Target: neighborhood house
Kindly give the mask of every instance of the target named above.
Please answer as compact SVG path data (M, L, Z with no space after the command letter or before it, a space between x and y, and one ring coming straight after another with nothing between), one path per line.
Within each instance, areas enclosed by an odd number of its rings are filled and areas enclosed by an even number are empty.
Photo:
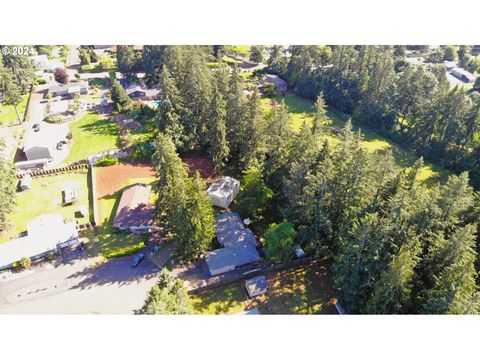
M56 148L57 144L62 141L66 141L69 130L67 124L59 124L51 125L44 123L42 123L39 131L30 130L26 136L23 147L23 150L28 160L53 159L56 152L59 152Z
M0 270L11 267L14 263L25 257L29 258L33 260L40 258L55 250L77 243L79 238L75 222L69 222L65 223L63 217L57 214L52 215L41 215L27 225L27 235L19 237L13 240L0 245Z
M476 78L474 75L467 71L461 68L456 67L451 70L451 74L457 78L463 81L468 83L473 82L475 82Z
M274 84L276 93L277 92L284 92L286 91L288 87L288 83L284 80L279 77L279 76L271 74L265 74L259 84L261 86L265 85L266 83L270 83Z
M30 58L34 65L37 70L47 71L50 72L54 72L55 69L59 68L64 69L64 65L62 61L56 60L49 60L47 55L37 55L35 56L31 56Z
M240 187L240 182L233 178L226 176L220 177L211 184L207 190L210 199L213 205L223 208L228 208L235 197L239 193Z
M72 96L82 94L88 94L88 85L89 87L88 81L80 81L78 82L71 82L65 85L53 85L48 89L48 93L54 96Z
M123 192L115 217L113 227L119 230L128 230L132 232L150 232L153 226L153 221L154 209L150 202L151 185L135 184L126 188Z
M224 247L210 252L206 254L205 259L207 265L211 276L220 274L234 270L241 266L259 261L260 257L256 249L256 239L252 231L244 226L238 213L229 212L225 212L216 217L215 222L217 241Z

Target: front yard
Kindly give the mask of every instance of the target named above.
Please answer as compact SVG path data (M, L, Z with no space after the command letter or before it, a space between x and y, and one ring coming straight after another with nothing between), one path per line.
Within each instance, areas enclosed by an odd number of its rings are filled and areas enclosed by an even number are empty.
M266 273L269 289L267 293L254 299L249 299L243 287L244 281L227 284L214 289L208 290L192 295L191 299L194 310L197 314L233 314L241 312L248 308L257 307L261 314L336 314L334 306L329 303L334 294L329 273L324 265L316 264L274 272Z
M89 215L90 213L89 200L88 174L87 170L79 170L53 176L34 178L32 181L31 189L23 192L18 192L16 198L16 206L8 217L10 225L7 231L0 236L0 242L5 242L13 239L26 229L27 224L39 216L45 214L61 214L67 220L73 220L81 224L89 222ZM62 206L62 191L67 187L74 187L77 193L77 203L67 206ZM78 212L81 207L86 207L87 213L85 217L80 217Z
M116 149L118 140L118 128L113 119L114 118L103 118L99 113L88 113L82 118L74 122L70 126L70 130L72 134L72 138L73 144L68 157L65 162L68 164L87 158L87 156L108 150Z

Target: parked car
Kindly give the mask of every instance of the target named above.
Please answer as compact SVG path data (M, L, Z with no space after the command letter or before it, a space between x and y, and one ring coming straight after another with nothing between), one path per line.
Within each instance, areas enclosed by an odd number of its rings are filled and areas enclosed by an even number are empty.
M132 260L131 265L133 267L137 267L144 258L146 256L142 253L138 253Z
M41 131L40 130L40 125L39 123L35 123L32 127L34 131L35 132Z

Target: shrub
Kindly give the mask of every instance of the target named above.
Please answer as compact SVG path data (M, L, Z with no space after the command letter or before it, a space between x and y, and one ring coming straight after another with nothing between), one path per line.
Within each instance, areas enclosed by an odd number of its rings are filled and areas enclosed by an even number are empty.
M23 269L29 269L31 265L32 262L30 258L26 257L24 257L20 260L20 264Z
M41 85L46 84L46 80L43 78L40 77L35 79L36 84L37 84Z
M294 246L294 240L296 233L292 223L286 220L279 224L271 224L265 234L265 238L267 242L268 256L270 260L274 261L278 261L285 262L290 260L294 257L295 253L293 246Z
M75 75L75 78L80 79L80 77L81 77L79 73L75 73L74 77Z
M52 98L52 94L50 93L49 93L46 95L46 99L49 100L53 99Z
M118 164L119 160L117 158L110 156L106 156L100 160L96 163L96 166L101 167L105 167L114 165Z
M262 88L262 90L265 96L269 97L273 97L276 93L275 89L275 85L271 83L266 83Z

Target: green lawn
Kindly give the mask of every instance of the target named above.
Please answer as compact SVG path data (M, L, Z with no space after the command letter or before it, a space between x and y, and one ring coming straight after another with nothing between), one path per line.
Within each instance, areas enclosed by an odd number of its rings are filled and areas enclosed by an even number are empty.
M138 252L143 245L147 235L142 235L132 234L128 232L113 232L113 223L118 207L123 190L125 187L135 183L141 183L154 185L155 178L136 178L134 179L129 179L121 189L111 196L101 198L99 206L103 220L103 224L97 234L97 246L98 254L108 259L129 254ZM151 203L155 202L155 195L152 193Z
M362 146L366 149L372 152L376 150L390 148L392 151L398 165L402 167L411 167L419 157L412 151L407 150L395 143L379 134L375 130L363 125L361 127L357 124L353 123L355 130L361 128L363 136ZM289 91L284 97L285 103L288 108L292 118L292 128L298 132L305 121L311 127L315 110L313 101L298 96ZM427 181L445 180L450 172L443 168L426 162L420 175L420 180ZM329 109L328 113L329 121L324 124L329 130L336 130L343 128L348 117L347 115L334 109ZM333 146L338 143L339 138L331 131L325 136ZM265 97L261 99L263 108L268 111L271 107L272 99ZM280 101L281 97L277 96L275 100Z
M238 65L242 63L242 62L231 57L229 56L225 55L223 56L223 60L226 64L230 65L234 65L236 64Z
M227 45L226 47L225 45L225 50L228 54L228 52L240 55L240 56L249 57L249 53L251 46L249 45Z
M192 295L191 300L195 312L199 314L232 314L244 311L247 304L251 307L257 307L261 314L336 314L334 306L328 303L335 296L330 277L325 266L316 264L277 272L273 272L266 275L269 288L267 294L248 300L246 292L243 288L244 281L238 281Z
M239 282L234 282L236 283L229 284L213 289L202 292L192 296L191 301L195 313L207 315L214 314L232 314L244 311L246 296Z
M68 157L65 162L70 163L83 159L86 159L88 155L92 155L102 151L115 149L117 148L118 132L118 128L114 122L113 118L101 119L99 113L88 113L81 119L71 124L70 128L73 138L73 144Z
M90 211L89 204L89 192L87 176L87 170L80 171L65 173L60 175L36 178L32 179L32 186L30 190L23 192L18 192L16 196L16 205L12 212L8 215L8 220L11 225L5 233L0 236L0 242L5 242L13 239L20 233L26 230L27 224L39 216L45 214L62 214L66 220L76 220L80 224L89 222L89 212L85 218L78 217L78 212L81 206L86 207L88 212ZM78 200L76 204L62 207L62 190L68 186L74 187L77 190Z
M260 298L254 301L252 305L257 307L261 313L282 314L336 314L334 306L328 303L334 297L334 292L330 277L325 266L317 265L309 266L303 267L299 267L274 273L268 273L267 278L269 288L267 300Z
M11 105L1 105L0 108L0 127L2 126L6 126L14 123L18 123L17 115L13 106ZM22 119L23 119L23 117L25 112L28 99L28 94L24 94L22 101L18 106L18 110Z

